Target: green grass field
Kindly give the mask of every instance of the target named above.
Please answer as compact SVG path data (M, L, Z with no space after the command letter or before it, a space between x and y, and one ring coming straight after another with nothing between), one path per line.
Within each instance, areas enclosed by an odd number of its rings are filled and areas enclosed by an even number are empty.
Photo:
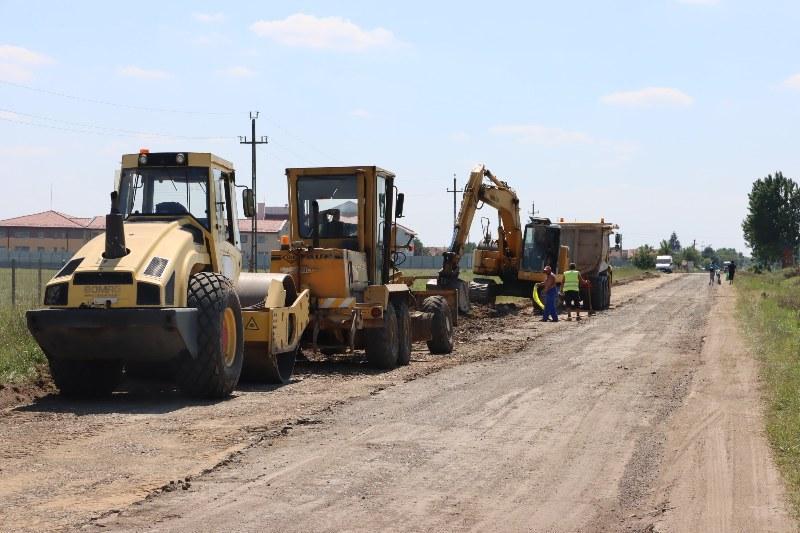
M11 268L0 268L0 384L25 382L37 376L36 367L46 362L45 357L27 330L24 314L26 310L40 306L39 274L37 269L16 269L16 305L12 305L11 291L12 287ZM43 295L43 287L55 273L55 270L42 270L41 275Z
M766 429L776 462L786 482L788 494L796 517L800 517L800 393L800 289L800 271L787 271L755 275L744 272L736 277L737 301L739 317L755 354L760 358L762 365L763 393L766 404Z

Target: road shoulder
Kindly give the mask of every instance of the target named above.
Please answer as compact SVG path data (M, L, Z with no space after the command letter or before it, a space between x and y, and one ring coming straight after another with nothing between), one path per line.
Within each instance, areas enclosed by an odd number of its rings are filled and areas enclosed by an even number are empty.
M797 526L790 517L783 485L772 458L764 430L763 408L759 390L759 363L747 347L735 316L735 292L731 286L712 287L714 301L701 354L701 361L684 404L667 422L665 455L660 476L654 488L648 518L658 532L701 531L793 531Z

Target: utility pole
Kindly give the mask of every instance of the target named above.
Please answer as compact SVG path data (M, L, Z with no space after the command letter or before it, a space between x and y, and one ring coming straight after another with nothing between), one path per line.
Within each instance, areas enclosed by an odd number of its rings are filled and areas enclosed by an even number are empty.
M457 189L457 185L456 172L453 175L453 190L447 189L447 192L453 194L453 224L455 229L457 222L457 193L463 192L463 189Z
M268 140L266 136L261 136L257 141L256 136L256 120L259 114L258 111L250 111L251 127L251 135L250 140L245 136L239 136L240 144L247 144L251 145L252 161L252 186L253 198L257 200L256 175L256 146L260 144L268 144ZM249 264L249 272L257 272L257 224L258 214L256 209L251 221L251 254Z

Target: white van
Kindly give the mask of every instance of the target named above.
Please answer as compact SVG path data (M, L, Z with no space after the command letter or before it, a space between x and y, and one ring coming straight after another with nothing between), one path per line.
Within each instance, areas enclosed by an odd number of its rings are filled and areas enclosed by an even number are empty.
M667 273L672 273L674 268L672 256L668 255L662 255L656 257L656 270L661 271Z

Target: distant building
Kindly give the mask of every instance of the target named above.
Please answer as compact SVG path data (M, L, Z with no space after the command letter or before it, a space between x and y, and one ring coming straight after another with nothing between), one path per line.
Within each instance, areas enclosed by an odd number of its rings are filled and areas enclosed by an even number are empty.
M103 233L105 229L105 215L90 217L78 217L50 210L0 221L0 260L14 258L27 262L35 262L41 259L47 264L60 264L91 239ZM257 207L257 242L259 257L259 268L267 268L271 250L279 249L281 235L289 235L288 206L267 206L260 202ZM251 219L239 218L240 245L243 255L243 265L249 265L251 245ZM398 247L405 247L416 235L416 231L397 223L396 242ZM342 207L342 218L357 221L357 203L347 201ZM413 254L413 242L409 245Z
M8 219L0 220L0 253L4 257L15 258L24 262L35 262L41 257L46 264L58 264L73 254L91 239L103 233L105 229L105 215L90 217L76 217L52 210ZM266 267L269 263L269 251L279 248L281 235L288 234L288 220L258 220L257 229L257 239L259 254L259 266ZM239 219L239 226L244 266L249 264L251 229L251 219Z

